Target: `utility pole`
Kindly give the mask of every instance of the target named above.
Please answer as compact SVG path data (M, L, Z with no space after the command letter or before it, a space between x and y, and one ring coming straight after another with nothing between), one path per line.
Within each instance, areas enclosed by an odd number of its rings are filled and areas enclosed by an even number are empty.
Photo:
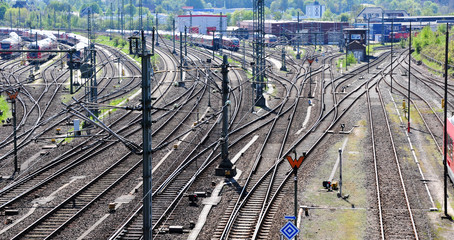
M286 64L286 58L285 60L286 56L285 46L283 43L282 48L282 65L280 69L282 71L287 71Z
M112 36L113 24L113 3L112 1L110 5L111 15L110 27L111 31L110 36L110 40L112 40Z
M394 30L393 25L393 19L395 18L392 18L391 29L391 77L390 75L391 81L391 92L392 94L393 86L393 64L392 66L393 62L393 44L394 40L393 31ZM384 37L383 35L382 37Z
M68 9L68 32L71 32L71 10L69 6ZM112 9L112 4L111 7Z
M13 25L12 17L12 13L10 10L10 25L11 23L10 31L12 31Z
M94 44L91 40L92 38L92 19L91 15L93 11L89 6L88 10L87 19L87 27L88 37L90 52L90 61L92 69L91 68L92 73L90 77L89 91L90 95L90 102L95 103L97 102L97 90L96 69L96 52ZM95 116L98 116L98 111L97 107L93 107L92 111Z
M96 68L96 52L95 47L93 42L92 44L92 61L91 59L93 69L92 82L91 91L90 91L92 94L92 102L96 104L97 102L97 87ZM98 110L96 106L95 109L93 111L94 115L97 116L98 116Z
M186 61L187 55L187 27L185 27L184 43L184 49L185 47L184 51L185 59L184 63L185 67L187 65Z
M150 58L152 54L147 51L144 31L142 28L141 33L141 44L137 41L139 37L133 36L129 37L130 45L130 54L136 54L141 57L142 79L142 123L143 155L143 207L142 211L143 217L143 240L152 240L152 198L151 194L152 186L152 133L151 129L152 123L151 108L151 80L150 73L154 73L151 67ZM154 29L153 31L153 37L154 35Z
M156 28L155 26L156 30L156 42L155 46L159 46L159 40L158 25L159 25L158 22L158 12L156 12ZM181 42L181 39L180 40ZM181 52L180 53L181 55Z
M124 35L124 0L121 0L121 9L120 13L121 21L121 34Z
M244 38L243 40L243 69L246 69L246 65L245 52L245 42L246 42Z
M222 12L220 12L220 31L219 29L220 33L220 41L219 54L222 55L223 37L223 31Z
M143 30L143 15L142 17L143 13L142 7L143 8L142 0L140 0L139 3L139 16L140 14L139 19L139 30Z
M121 26L120 15L121 13L120 8L119 4L120 6L120 1L118 1L117 12L117 22L118 30L121 31Z
M142 123L143 121L143 196L144 200L143 201L143 214L144 218L143 227L144 240L152 240L152 199L151 195L152 183L152 133L151 127L152 125L151 110L151 81L150 74L153 70L150 63L150 53L146 49L146 42L144 33L142 29L142 88L143 110Z
M221 153L222 161L219 166L215 170L215 176L224 176L230 178L236 175L236 168L228 158L228 123L229 125L228 116L228 109L230 102L228 99L229 89L228 82L229 84L228 76L228 72L229 72L228 68L229 66L228 62L227 55L223 55L223 60L222 67L221 71L223 79L222 84L222 108L223 118L222 122L223 122L222 128L221 139L220 138L221 144Z
M184 82L183 81L183 35L181 31L180 33L180 83Z
M53 27L56 28L57 21L56 20L56 11L54 8L53 14L53 18L54 22L53 23Z
M257 33L256 42L254 52L255 50L255 57L256 61L255 66L256 66L255 73L254 78L255 76L256 81L254 81L256 89L256 93L255 106L265 106L265 100L263 96L263 86L265 74L265 56L264 39L264 35L265 11L264 0L258 0L254 2L254 11L256 18L254 18L254 33Z
M384 12L382 12L382 36L381 41L383 46L384 44L385 29L384 22Z
M347 62L348 55L348 51L347 36L345 39L345 61L346 59L345 64L345 70L347 73L348 68L347 70L348 60Z
M369 72L369 68L370 64L369 66L370 60L369 62L370 55L369 57L370 53L370 45L369 47L370 43L369 39L370 35L370 18L368 18L368 22L367 37L367 46L368 50L366 51L368 51L366 55L368 64L368 74Z
M17 137L16 120L17 122L16 115L16 104L15 97L11 99L11 96L10 98L12 101L12 107L13 123L14 141L14 170L16 174L19 170L17 158ZM18 93L17 91L16 95L17 97L17 93Z
M193 33L192 20L192 11L190 11L190 24L189 33L191 33L189 34ZM191 47L192 45L192 38L190 34L190 45Z
M190 33L192 33L192 23L193 25L192 20L192 11L190 11L190 24L189 25Z
M206 82L208 89L208 107L211 108L211 95L210 97L211 93L209 92L211 92L210 79L209 80L210 76L211 69L210 71L211 65L210 67L211 63L211 59L209 57L206 61L207 63L207 67L208 65L206 72Z
M301 58L300 53L300 25L299 10L297 13L297 52L296 59L300 59Z
M76 49L72 48L72 51L69 52L70 60L69 64L70 72L70 94L71 94L75 93L73 91L73 53L75 50Z
M412 39L411 26L411 21L410 23L410 27L409 31L410 35L409 36L409 55L408 72L408 100L407 98L408 104L408 126L407 130L409 134L410 132L410 96L410 85L411 67L411 46L412 42L411 37Z
M133 26L133 10L132 5L133 7L132 2L132 0L130 0L130 25L131 35L134 29Z
M172 34L173 45L173 49L172 53L175 54L176 54L175 43L175 19L173 19L173 23Z
M147 13L147 31L151 30L150 29L149 26L150 18L150 14Z
M444 70L445 84L444 89L445 87L444 96L445 103L444 106L444 140L445 138L443 151L444 151L443 157L444 173L444 208L445 218L452 219L450 215L448 213L448 204L447 200L448 196L447 187L448 182L447 181L448 174L447 159L447 148L448 148L446 139L448 139L447 130L447 121L449 121L447 117L448 83L448 59L449 37L449 23L447 23L446 35L445 52L445 63Z
M215 31L213 31L212 34L213 38L212 40L213 44L212 51L212 58L214 61L215 57ZM181 52L180 53L181 55Z

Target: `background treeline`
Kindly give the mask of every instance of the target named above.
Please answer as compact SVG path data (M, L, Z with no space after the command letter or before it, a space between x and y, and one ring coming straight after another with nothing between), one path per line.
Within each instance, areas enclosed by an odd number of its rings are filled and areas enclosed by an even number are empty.
M5 26L52 29L67 29L71 23L71 29L85 29L87 25L87 17L81 11L89 6L93 9L95 20L93 26L95 30L102 30L120 27L120 13L123 12L124 29L139 29L139 0L58 0L31 0L27 2L27 6L23 8L14 7L15 1L7 0L0 3L0 24ZM367 1L355 0L319 0L319 4L324 4L327 9L321 20L334 21L351 21L365 6L377 6L391 10L404 9L412 15L451 15L454 8L454 1L442 0L425 1L421 0L371 0ZM143 7L142 13L144 28L150 28L155 22L155 12L171 15L164 21L159 21L160 29L170 29L173 17L183 13L182 6L192 6L196 9L207 8L253 8L253 0L142 0ZM295 17L298 12L303 16L307 5L313 3L313 0L265 0L266 7L265 12L267 19L283 20L289 20ZM253 12L249 10L239 10L228 14L229 25L233 25L242 20L252 20Z

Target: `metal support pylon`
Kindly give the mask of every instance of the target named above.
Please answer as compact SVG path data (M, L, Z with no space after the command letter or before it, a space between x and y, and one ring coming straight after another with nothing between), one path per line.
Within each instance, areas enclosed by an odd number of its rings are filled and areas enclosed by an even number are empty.
M253 3L255 3L254 7L256 18L254 19L255 25L254 32L256 33L255 50L255 57L256 61L255 70L255 77L254 75L255 81L256 93L255 106L265 106L265 99L263 96L263 87L265 75L265 62L264 55L265 57L264 40L264 21L265 15L264 11L265 9L264 4L264 0L258 0Z
M228 71L229 73L228 66L229 68L228 60L226 54L223 57L222 69L221 71L223 79L222 84L222 108L223 118L222 122L223 122L222 128L221 139L220 138L221 144L221 153L222 161L219 166L215 170L215 174L218 176L232 177L236 175L236 168L228 158L228 127L229 123L228 118L228 108L230 104L228 97L229 93L228 78Z
M96 50L94 46L94 44L92 44L92 64L93 68L92 83L91 89L90 91L92 95L92 99L91 100L93 104L96 104L97 102L97 88L96 69ZM92 112L93 112L95 116L98 116L98 110L95 106Z
M176 54L175 43L175 19L173 19L173 23L172 34L173 45L173 49L172 53L175 54Z
M141 59L142 67L142 88L143 110L142 120L143 124L143 200L143 214L144 218L143 225L143 234L145 240L152 240L152 199L151 195L152 183L152 140L151 127L152 123L151 116L151 79L150 74L153 70L151 67L150 60L151 54L146 49L146 44L143 29L142 32L142 61Z
M280 69L282 71L287 71L286 64L286 56L285 45L283 45L282 48L282 65Z
M219 28L220 34L220 39L219 54L222 55L223 53L222 54L223 48L222 50L223 42L223 25L222 16L222 12L220 12L220 30Z

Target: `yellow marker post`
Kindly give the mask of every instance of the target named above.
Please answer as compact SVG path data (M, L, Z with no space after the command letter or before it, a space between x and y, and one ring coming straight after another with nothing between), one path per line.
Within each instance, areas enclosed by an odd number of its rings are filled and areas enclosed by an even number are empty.
M445 101L442 97L441 104L441 108L444 108Z
M402 107L405 111L406 107L406 104L404 99L402 103Z
M125 76L125 71L126 70L122 69L122 76Z

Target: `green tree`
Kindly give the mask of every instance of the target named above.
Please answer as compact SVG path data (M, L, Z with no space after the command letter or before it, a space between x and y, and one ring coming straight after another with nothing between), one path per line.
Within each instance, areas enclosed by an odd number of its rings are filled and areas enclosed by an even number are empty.
M348 22L350 18L349 14L346 13L342 13L339 17L341 22Z
M289 4L288 0L280 0L280 7L279 9L284 12L285 11L288 9L289 5Z
M200 9L204 8L204 5L202 0L186 0L186 5L188 6L192 6L196 9Z
M56 1L52 1L47 5L46 9L50 9L58 11L66 11L71 8L71 5L68 3L60 2Z
M335 14L334 14L328 9L323 13L322 20L327 21L333 21L335 18Z
M126 6L125 4L124 12L125 10L125 14L129 16L131 13L132 10L132 14L133 16L137 14L137 8L133 5L127 4Z
M1 5L0 3L0 20L4 20L5 18L5 14L9 8L9 7L6 3L2 3Z
M271 3L270 8L271 12L277 12L280 7L280 3L279 1L275 1Z
M91 8L93 12L93 13L100 14L102 11L99 5L97 4L99 3L94 2L92 3L86 3L82 5L80 9L80 14L81 12L81 11L88 7L92 7Z
M273 19L276 20L281 20L282 18L282 12L278 11L274 12L273 13Z

